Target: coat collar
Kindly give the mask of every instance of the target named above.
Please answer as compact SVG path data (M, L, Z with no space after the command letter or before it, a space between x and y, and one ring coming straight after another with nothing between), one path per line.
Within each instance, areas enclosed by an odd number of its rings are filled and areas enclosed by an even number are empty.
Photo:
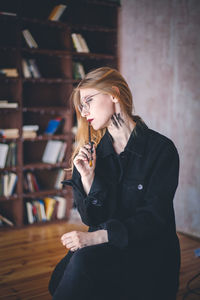
M146 124L138 117L136 121L136 125L131 134L124 150L124 152L128 152L141 156L143 155L145 148L146 141L146 137L148 130L148 128ZM102 156L100 157L105 157L112 154L116 155L116 153L112 144L112 138L108 131L108 129L105 134L101 140L97 148L97 155Z

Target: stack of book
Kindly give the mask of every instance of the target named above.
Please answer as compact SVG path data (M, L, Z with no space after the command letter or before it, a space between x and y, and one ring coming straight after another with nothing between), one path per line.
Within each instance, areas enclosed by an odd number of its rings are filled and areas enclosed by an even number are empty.
M10 139L8 138L18 138L19 136L19 129L17 128L10 128L12 129L8 128L10 129L0 129L0 137L6 138Z
M35 174L34 174L31 172L27 172L26 174L25 172L24 178L24 182L23 180L24 186L25 193L26 192L36 192L40 190L38 182L36 178Z
M48 20L54 21L58 21L65 10L67 6L62 4L58 4L60 5L56 5L51 12L48 18Z
M67 146L67 143L65 142L59 141L49 140L46 145L42 158L42 162L47 163L56 164L54 163L62 162L64 158Z
M85 39L84 38L81 34L73 33L71 34L74 47L78 53L79 52L89 53L90 51L87 44Z
M0 108L17 108L18 107L18 103L16 102L10 102L7 100L0 100Z
M65 179L66 172L63 169L59 168L54 168L56 169L46 170L44 169L39 171L37 174L37 176L41 189L45 190L48 189L62 189L62 187L63 187L61 182Z
M34 59L22 59L22 69L24 78L41 78L41 74L38 67L36 63L36 60Z
M39 130L39 126L37 125L24 125L22 129L23 129L22 135L24 139L29 138L35 138L37 135L37 131Z
M16 143L12 142L10 144L6 144L0 143L0 168L11 167L12 167L16 166L17 158L17 147Z
M19 76L18 72L16 68L4 68L0 69L0 75L4 77L17 77Z
M4 196L8 197L12 195L14 192L16 186L17 180L17 175L15 173L11 172L6 172L3 174L1 174L0 181L0 196Z
M65 198L58 196L53 196L51 197L45 197L44 199L40 199L30 200L26 201L27 220L29 224L32 224L36 222L48 221L53 220L57 220L65 218L66 214L66 208L67 202Z

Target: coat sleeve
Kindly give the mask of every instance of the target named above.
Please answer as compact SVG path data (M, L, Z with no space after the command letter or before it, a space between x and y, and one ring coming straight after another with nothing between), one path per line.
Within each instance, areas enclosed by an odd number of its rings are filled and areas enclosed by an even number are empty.
M134 215L122 221L111 219L104 223L104 227L107 229L109 242L117 247L122 248L135 241L143 242L158 238L169 231L170 226L173 226L174 219L173 200L178 183L179 169L179 158L178 153L173 143L168 144L166 143L162 148L151 173L144 199L144 205L136 209Z
M93 182L88 195L85 192L83 188L80 175L75 166L72 175L72 179L67 182L65 180L64 184L69 184L73 187L73 191L74 201L77 208L80 214L83 223L89 226L99 226L105 222L115 209L115 203L114 203L106 199L110 199L109 192L110 194L110 189L107 185L103 178L96 174L95 175Z

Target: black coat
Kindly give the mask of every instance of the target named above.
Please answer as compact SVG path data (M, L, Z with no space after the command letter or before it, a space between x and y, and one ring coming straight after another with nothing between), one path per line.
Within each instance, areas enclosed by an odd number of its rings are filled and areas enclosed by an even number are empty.
M150 299L150 295L154 295L154 299L161 293L175 295L178 285L180 261L180 252L178 239L176 233L173 200L178 183L179 167L179 157L176 147L170 139L150 129L139 119L132 133L124 150L120 155L116 154L112 144L112 138L107 130L97 148L97 158L95 172L95 177L88 195L83 190L79 172L74 168L72 180L65 183L73 185L74 200L83 222L89 226L89 231L104 229L108 231L109 244L119 248L124 251L127 271L124 278L131 290L133 285L137 286L138 294L144 295L137 299Z

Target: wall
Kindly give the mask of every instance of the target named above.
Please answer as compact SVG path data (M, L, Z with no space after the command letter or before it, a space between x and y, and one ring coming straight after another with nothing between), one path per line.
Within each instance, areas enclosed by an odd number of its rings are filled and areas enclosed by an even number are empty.
M119 20L120 28L119 36L120 54L120 70L128 82L133 93L136 113L142 116L149 126L172 139L176 145L180 156L180 174L179 185L175 197L175 207L177 230L200 237L200 137L199 133L200 123L200 21L200 1L190 0L122 0Z

